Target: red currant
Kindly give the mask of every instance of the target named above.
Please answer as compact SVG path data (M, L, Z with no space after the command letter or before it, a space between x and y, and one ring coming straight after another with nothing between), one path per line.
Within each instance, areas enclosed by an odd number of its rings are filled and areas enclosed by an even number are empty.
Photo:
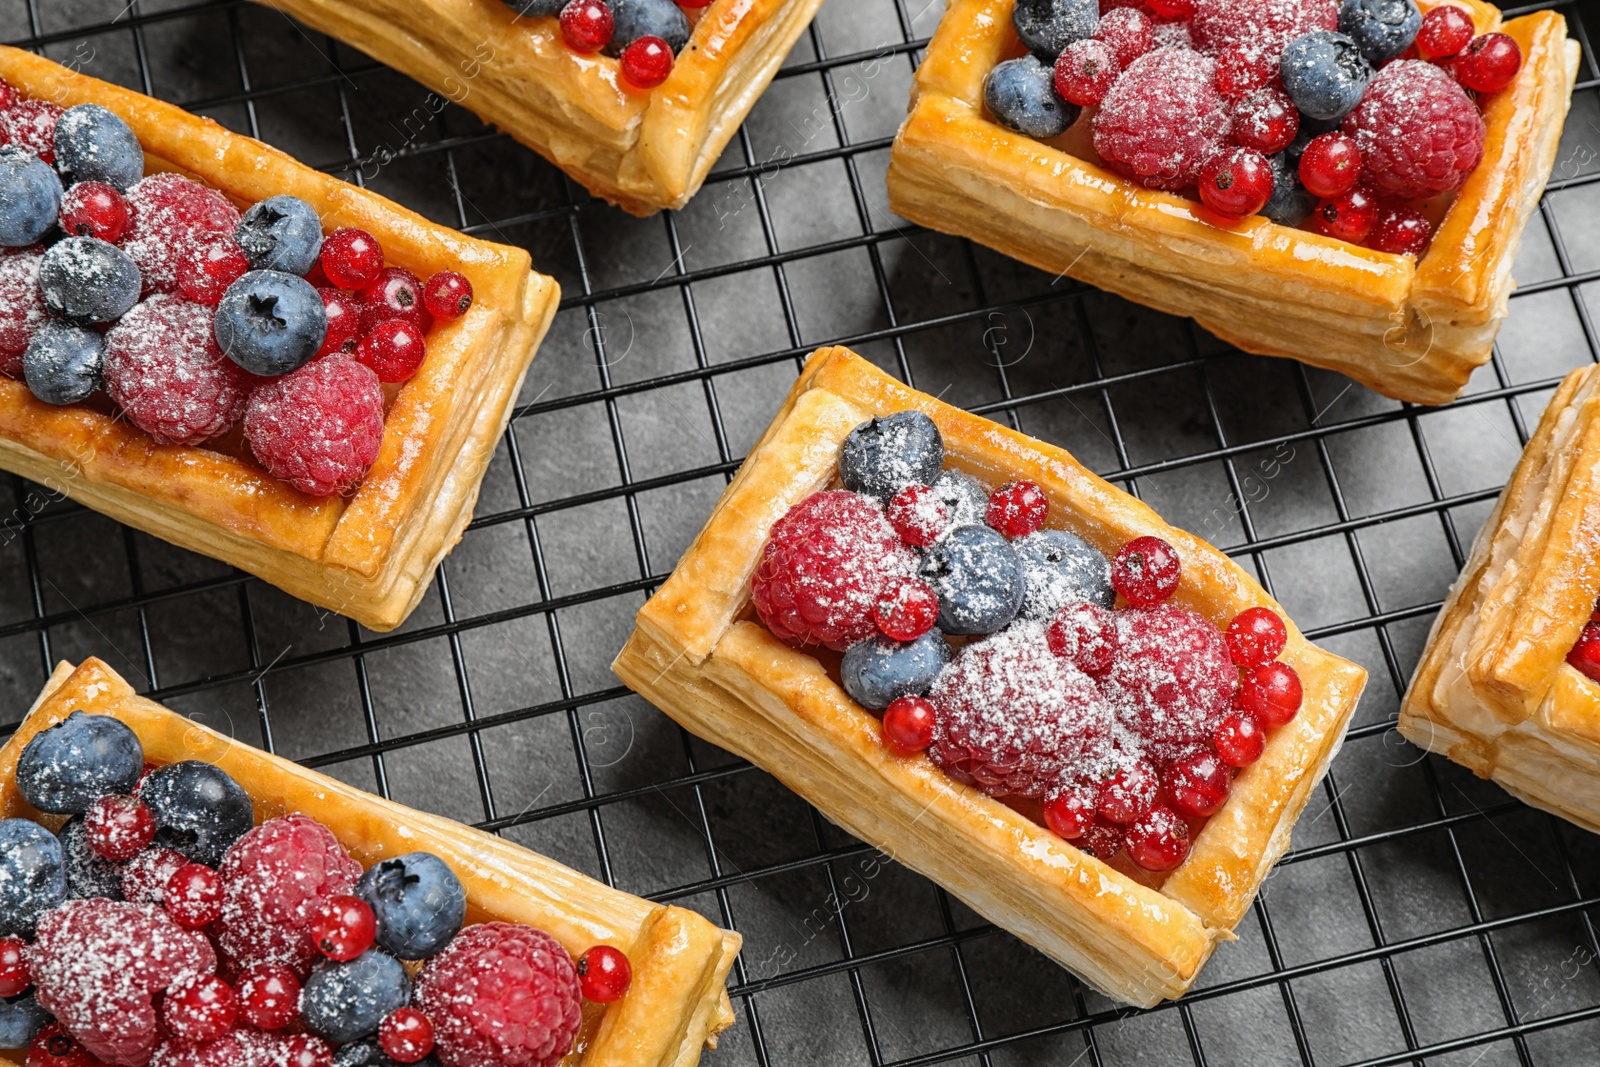
M926 698L914 696L903 696L892 701L884 713L881 725L883 740L890 748L900 753L916 753L926 750L932 743L936 718L935 706Z
M1155 806L1127 830L1126 847L1133 862L1145 870L1156 872L1170 871L1180 866L1187 857L1191 846L1188 824L1175 812L1166 806Z
M259 964L243 970L238 981L239 1016L248 1024L262 1030L276 1030L284 1028L299 1018L298 1004L302 985L294 971L284 966L269 964Z
M1188 19L1193 16L1196 6L1195 0L1154 0L1148 4L1152 10L1160 17L1165 20L1181 20Z
M1232 134L1235 144L1269 155L1282 151L1294 140L1299 128L1299 112L1285 91L1278 86L1268 85L1244 95L1232 108L1233 121Z
M1143 536L1130 541L1121 548L1113 559L1111 571L1112 584L1128 603L1139 608L1155 607L1169 598L1178 587L1181 577L1181 560L1170 544L1155 536Z
M375 283L383 269L384 254L380 243L372 234L357 228L340 228L325 238L321 252L320 265L329 282L340 288L352 290L362 289Z
M1066 605L1057 611L1046 626L1047 643L1052 653L1067 659L1083 672L1093 677L1102 677L1112 666L1117 645L1116 623L1111 612L1094 604L1082 602Z
M1244 97L1269 84L1270 74L1263 73L1260 68L1247 57L1239 53L1229 52L1216 57L1216 73L1214 81L1219 93L1230 100Z
M1212 738L1212 743L1218 754L1225 762L1235 767L1245 767L1257 761L1263 753L1266 742L1266 733L1254 716L1249 712L1242 709L1233 709L1219 724Z
M1211 750L1204 750L1176 760L1169 764L1163 776L1163 789L1173 808L1183 815L1198 818L1209 817L1221 809L1231 791L1232 775L1228 764Z
M203 233L192 238L193 244L188 254L180 257L177 271L179 290L193 302L215 307L219 303L229 287L251 269L248 258L230 234Z
M1239 219L1258 213L1271 197L1274 187L1274 178L1270 165L1264 155L1251 148L1235 147L1217 153L1202 168L1199 178L1199 191L1202 202L1215 213L1229 219Z
M1094 824L1096 811L1095 790L1081 786L1070 786L1058 790L1044 802L1043 811L1046 826L1054 833L1065 840L1073 840L1083 837Z
M29 1045L27 1060L28 1067L104 1067L103 1063L80 1045L60 1023L52 1022L42 1027Z
M1426 252L1431 242L1432 225L1421 211L1405 205L1392 205L1384 208L1381 212L1377 223L1367 241L1368 246L1377 250L1397 254L1410 254L1420 259Z
M1263 727L1271 729L1285 725L1296 716L1303 700L1302 684L1297 673L1291 666L1280 661L1273 661L1251 669L1245 673L1239 693L1239 706L1253 714Z
M1579 638L1566 658L1566 662L1591 679L1600 681L1600 624L1591 622L1586 624Z
M281 1064L285 1067L333 1067L333 1050L326 1042L316 1036L303 1034L291 1037L288 1041L286 1049L279 1053L282 1059L274 1059L274 1064Z
M161 1004L161 1018L168 1032L181 1041L192 1043L201 1043L214 1040L232 1029L237 1016L237 997L233 988L218 976L210 975L189 980L168 991Z
M910 484L897 491L890 500L887 510L887 517L904 543L916 547L925 547L933 543L946 527L950 518L949 509L930 486Z
M1042 528L1049 510L1049 500L1037 484L1027 480L1019 480L1002 486L990 495L986 515L987 524L999 532L1012 539L1023 537Z
M350 895L336 895L323 902L313 917L311 931L318 951L327 958L339 961L353 960L372 946L376 933L376 920L372 907L360 898Z
M874 605L873 612L878 629L888 637L896 641L912 641L934 628L939 612L938 595L928 583L917 578L903 577L893 581Z
M1106 862L1122 850L1125 842L1125 827L1098 817L1075 843L1081 849Z
M32 985L25 956L27 944L19 938L13 937L0 938L0 998L14 997L26 991Z
M114 188L101 182L85 181L74 184L66 191L61 200L60 225L70 234L97 238L114 244L121 240L130 222L130 212L126 199Z
M92 851L103 858L120 863L131 859L148 845L155 835L156 825L153 814L140 800L131 796L103 796L93 801L84 817L85 835Z
M473 290L470 282L465 276L453 271L441 271L431 276L423 287L424 306L435 320L449 322L461 317L470 309L473 301Z
M361 333L366 334L379 322L397 318L409 321L425 334L430 317L423 302L423 285L415 275L402 267L382 268L376 281L358 292L356 298L361 309L360 322Z
M396 1010L382 1020L379 1029L379 1044L387 1056L398 1063L407 1064L418 1062L431 1053L435 1044L433 1025L426 1015L413 1007L403 1007Z
M395 383L406 381L416 373L426 355L426 342L420 330L411 322L401 319L390 319L376 324L358 344L356 359L371 368L383 382Z
M663 83L673 70L674 57L670 46L663 38L647 35L636 39L625 48L619 58L620 69L626 84L639 89L651 89Z
M1253 667L1276 659L1286 646L1287 630L1283 620L1270 608L1255 606L1238 613L1229 624L1225 633L1225 639L1233 664L1243 668Z
M584 998L597 1003L610 1003L622 997L627 991L631 983L631 967L627 956L620 950L608 945L597 945L585 952L578 960L577 967L581 991Z
M186 928L197 929L208 925L220 916L223 902L222 882L218 872L202 864L190 862L179 868L167 881L164 892L164 906L169 915Z
M569 48L581 54L590 54L598 51L611 41L614 31L614 19L610 8L600 0L570 0L560 11L559 24L563 39Z
M1451 5L1444 5L1433 9L1424 14L1414 44L1421 52L1434 59L1455 56L1468 46L1475 32L1474 22L1470 14L1462 8Z
M1378 202L1362 188L1357 187L1336 198L1322 201L1311 215L1316 233L1355 244L1363 243L1377 224Z
M354 297L339 289L327 287L317 289L324 306L327 329L324 342L316 355L321 356L336 352L354 354L360 334L360 308Z
M1054 85L1057 93L1071 103L1081 106L1098 105L1121 71L1113 47L1106 42L1090 38L1078 40L1067 46L1059 55L1054 66Z
M1155 768L1146 760L1139 760L1117 768L1101 785L1097 808L1100 815L1113 822L1121 824L1132 823L1148 811L1155 802L1159 786L1159 779Z
M1521 51L1516 41L1506 34L1497 32L1482 35L1472 40L1465 51L1450 62L1449 71L1462 86L1480 93L1491 93L1502 89L1514 79L1522 63Z
M1307 145L1298 165L1298 174L1302 185L1313 195L1323 199L1328 199L1340 196L1354 187L1360 176L1362 164L1361 152L1354 139L1340 132L1328 132L1313 138Z
M1149 16L1139 9L1131 7L1120 7L1106 12L1101 16L1094 37L1110 45L1120 68L1126 68L1135 60L1151 50L1154 44L1154 25Z

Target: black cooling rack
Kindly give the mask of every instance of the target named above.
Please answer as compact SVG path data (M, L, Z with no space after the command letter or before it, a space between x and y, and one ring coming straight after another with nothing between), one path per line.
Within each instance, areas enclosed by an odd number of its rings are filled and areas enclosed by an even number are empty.
M272 10L230 0L0 0L0 38L194 109L470 233L525 246L566 295L486 482L474 523L411 622L384 636L314 610L236 572L130 531L19 479L0 490L0 722L16 722L55 661L99 654L144 690L204 721L398 800L490 828L633 892L694 907L746 936L730 986L739 1019L707 1064L1600 1064L1600 849L1594 839L1405 744L1391 724L1430 621L1559 375L1600 355L1588 301L1600 276L1600 93L1578 4L1558 4L1587 54L1555 173L1517 264L1518 289L1496 355L1455 406L1431 410L1387 401L1337 376L1237 353L1189 325L895 220L882 191L887 152L939 0L831 0L687 210L638 221L594 201L537 157L403 78ZM1185 1000L1142 1013L1111 1004L935 887L838 831L763 773L693 739L618 685L606 668L640 604L671 569L813 346L846 342L915 385L1055 442L1249 565L1318 642L1369 667L1372 681L1341 755L1252 911Z

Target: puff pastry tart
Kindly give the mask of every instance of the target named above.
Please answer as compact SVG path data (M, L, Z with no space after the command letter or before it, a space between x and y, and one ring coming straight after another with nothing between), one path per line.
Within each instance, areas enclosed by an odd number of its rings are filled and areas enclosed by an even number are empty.
M822 0L711 0L710 5L683 3L685 21L659 30L678 53L664 81L644 90L625 79L616 35L647 27L644 16L623 10L648 8L652 0L608 0L615 18L597 18L602 36L577 44L595 55L569 47L556 17L563 0L387 0L260 0L362 50L471 111L550 160L593 193L638 216L687 204L820 5ZM672 15L677 12L670 0L660 0Z
M8 878L0 895L0 1034L31 1043L35 1059L65 1062L75 1046L119 1067L239 1067L416 1062L453 1067L690 1067L734 1020L724 982L741 940L686 909L652 903L606 886L499 838L373 796L207 729L144 698L101 661L91 659L76 667L62 663L0 756L0 829ZM16 1015L35 1004L56 1017L22 1026Z
M1580 58L1560 13L1545 10L1510 20L1481 0L1411 0L1382 7L1329 0L1167 0L1108 4L1079 0L1051 7L1036 0L951 0L916 76L910 110L892 147L888 186L892 210L913 222L975 240L1046 271L1071 276L1162 311L1191 317L1212 333L1250 353L1288 357L1343 373L1389 397L1428 404L1447 403L1487 359L1505 311L1517 245L1552 169Z
M1289 839L1292 825L1335 753L1366 678L1363 669L1309 644L1256 583L1221 553L1087 471L1068 454L903 386L845 348L819 350L670 578L639 612L635 630L613 666L618 676L693 732L762 766L852 833L943 885L973 908L1116 998L1143 1006L1183 994L1219 941L1227 940Z
M0 121L13 140L0 157L0 181L18 192L0 221L0 366L0 465L136 528L241 568L299 597L383 631L409 615L470 518L480 481L509 420L517 392L559 302L557 283L531 271L527 251L468 238L200 117L12 48L0 48ZM46 249L35 243L61 226L73 233Z
M1528 802L1600 833L1600 691L1589 624L1600 592L1600 562L1594 550L1600 529L1600 369L1590 366L1570 373L1552 398L1511 479L1479 533L1467 563L1436 620L1400 711L1399 731L1413 743L1454 760Z

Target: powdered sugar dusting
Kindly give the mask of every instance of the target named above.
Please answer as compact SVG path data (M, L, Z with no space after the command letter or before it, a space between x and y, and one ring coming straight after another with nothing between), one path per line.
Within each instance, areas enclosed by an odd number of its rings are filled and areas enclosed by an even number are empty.
M1110 168L1151 188L1178 190L1193 184L1203 164L1223 144L1231 125L1230 110L1215 86L1216 67L1211 58L1189 50L1167 47L1157 49L1136 60L1112 86L1093 122L1094 147Z
M174 293L178 291L180 259L198 233L205 232L232 235L240 220L240 212L221 194L178 174L162 173L146 177L128 191L127 198L131 219L129 229L122 246L140 269L146 292Z
M228 430L242 415L251 377L223 354L214 339L211 309L176 297L158 294L133 307L106 335L104 366L105 390L135 425L162 443L197 445Z

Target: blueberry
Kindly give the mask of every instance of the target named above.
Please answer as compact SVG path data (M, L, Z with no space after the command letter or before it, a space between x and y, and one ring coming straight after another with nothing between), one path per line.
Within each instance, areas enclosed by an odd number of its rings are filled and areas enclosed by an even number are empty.
M459 931L465 919L466 897L462 884L447 864L433 853L415 852L375 863L359 880L353 892L372 906L377 922L376 944L385 951L406 961L429 958L442 950Z
M279 271L302 277L317 263L323 240L321 219L314 208L302 199L287 195L278 195L259 202L245 212L235 231L235 238L254 269Z
M1001 534L986 526L973 525L956 528L927 550L917 569L920 576L934 587L940 601L938 627L948 634L987 634L999 630L1015 618L1022 604L1024 589L1022 565L1013 547Z
M55 166L68 185L88 181L102 182L124 192L140 181L144 173L144 157L140 143L128 124L110 110L94 103L70 107L59 117L54 136Z
M1317 199L1299 183L1297 172L1298 158L1300 153L1294 150L1295 146L1291 145L1289 149L1268 158L1274 179L1274 192L1262 209L1262 214L1274 222L1286 226L1298 226L1310 213L1316 205Z
M1411 45L1421 25L1421 12L1415 0L1343 0L1338 11L1338 30L1354 40L1363 58L1370 64L1377 66L1400 55Z
M1285 47L1280 60L1280 72L1284 87L1297 107L1310 118L1324 120L1336 118L1352 110L1360 100L1374 72L1362 57L1356 42L1344 34L1319 29L1294 39Z
M17 936L32 939L38 919L65 900L67 891L65 878L63 849L59 841L48 829L27 819L15 818L0 821L0 936Z
M325 961L317 966L303 985L300 1006L304 1022L312 1032L335 1044L347 1044L375 1034L384 1016L409 1003L411 984L404 967L398 960L379 951L370 949L349 962Z
M399 1063L387 1057L376 1039L369 1038L362 1041L343 1046L334 1053L330 1067L402 1067ZM416 1062L415 1067L439 1067L438 1059L431 1054Z
M122 878L122 866L95 853L90 846L83 816L73 816L57 834L62 846L68 897L75 899L103 898L115 901L123 901Z
M154 816L158 828L152 844L179 852L190 860L214 867L220 864L229 847L253 827L253 812L250 798L234 779L221 769L204 762L188 760L153 769L140 787L139 795Z
M503 3L521 17L557 17L568 0L503 0Z
M7 999L0 999L0 1048L11 1049L22 1049L28 1046L40 1028L51 1019L51 1015L38 1005L32 992Z
M687 44L690 33L690 25L682 9L672 0L609 0L614 22L613 36L603 50L605 54L616 57L632 42L641 36L655 36L665 40L675 56Z
M278 271L252 270L228 287L217 309L214 321L214 332L219 346L236 364L257 375L270 377L288 374L308 362L320 348L326 335L327 321L324 305L315 288L302 278Z
M1060 97L1054 89L1052 68L1030 55L998 63L984 79L984 102L989 111L1002 126L1036 139L1049 139L1064 133L1079 117L1081 109Z
M46 307L53 314L84 322L111 322L121 317L138 301L142 286L141 274L133 259L121 249L98 238L72 236L61 239L47 251L39 267L39 284Z
M1018 0L1013 11L1013 23L1019 37L1032 53L1051 64L1068 45L1093 36L1098 27L1099 5L1096 0Z
M939 673L951 658L950 648L942 633L936 628L911 642L899 642L880 636L858 642L845 652L841 665L841 675L844 688L858 703L870 709L884 709L897 697L926 693Z
M39 811L56 814L81 814L100 796L131 793L143 769L143 749L134 730L113 717L74 711L64 720L38 733L29 741L19 757L16 773L17 785L25 800Z
M62 193L61 182L54 169L41 161L33 153L14 146L0 147L0 247L22 247L36 243L53 228L59 216Z
M1020 617L1045 621L1061 607L1069 603L1088 602L1110 610L1115 604L1115 591L1111 583L1110 563L1101 553L1073 534L1060 530L1041 530L1011 542L1023 570L1024 594Z
M849 490L871 496L885 503L901 488L909 484L931 485L940 475L944 456L942 436L931 418L919 411L903 411L881 418L874 418L855 427L843 442L839 459L839 472L844 486Z
M952 530L963 526L984 524L988 501L988 493L977 479L959 470L944 470L932 484L935 493L949 511L949 520L945 530Z
M94 328L55 320L46 320L38 329L30 340L23 356L24 377L32 394L43 402L55 405L69 405L83 400L100 388L104 349L103 336Z

